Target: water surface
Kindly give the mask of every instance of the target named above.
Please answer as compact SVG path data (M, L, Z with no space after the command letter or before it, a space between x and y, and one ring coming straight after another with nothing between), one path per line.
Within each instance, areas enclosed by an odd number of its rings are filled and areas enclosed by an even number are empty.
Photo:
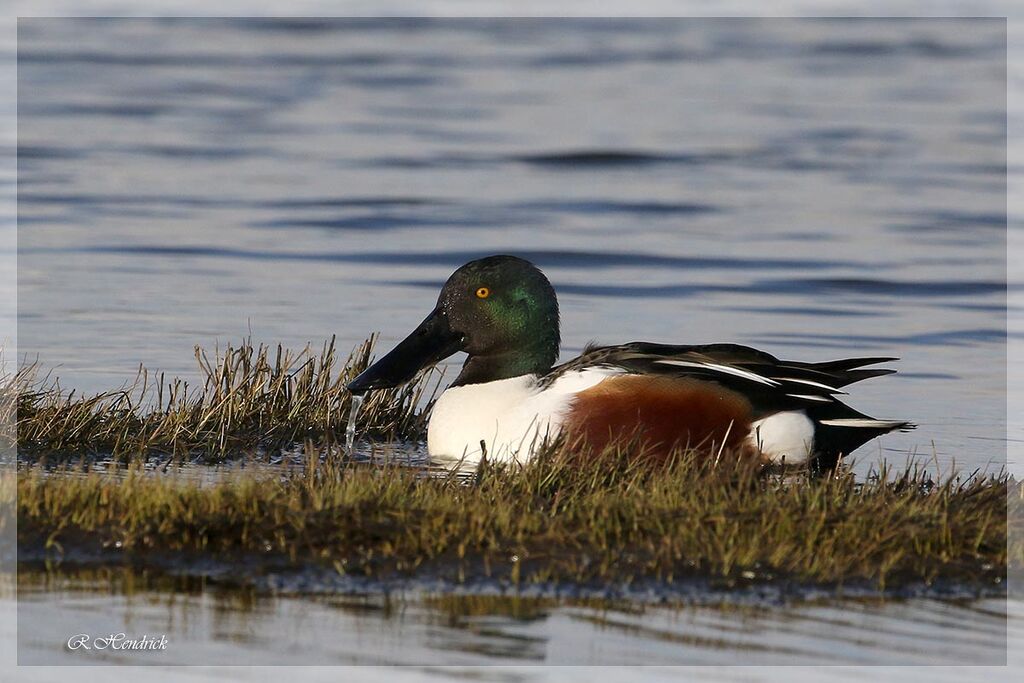
M19 352L55 369L66 388L92 392L123 385L138 365L195 378L193 349L251 338L298 348L337 335L342 349L379 330L385 347L403 337L430 310L442 281L465 260L492 253L516 253L541 265L560 293L564 361L590 341L740 342L803 361L855 355L900 355L900 374L855 386L851 404L873 415L917 421L918 431L887 436L857 453L863 463L921 455L935 468L998 469L1005 461L1006 26L1003 21L577 20L27 20L18 23ZM104 577L26 574L21 587L22 662L78 662L59 642L64 631L160 630L182 645L160 663L418 664L417 677L433 677L433 664L466 664L472 678L495 678L485 666L503 663L929 663L1000 663L1005 660L1006 621L1003 601L822 602L734 607L609 606L491 598L473 600L259 594ZM845 673L802 673L813 681Z
M1005 663L1007 603L999 599L968 601L840 601L825 599L793 604L771 604L753 599L732 606L659 606L632 602L554 601L524 597L434 595L426 594L275 596L249 590L235 590L186 579L170 581L128 571L52 573L23 571L19 578L20 663L218 664L441 665L484 666L526 664L587 665L823 664L838 665L991 665ZM63 634L165 635L171 644L160 652L69 651L55 636L54 623L59 617Z
M900 375L854 387L853 405L880 417L912 419L922 426L915 434L889 436L861 450L867 460L918 453L943 465L998 468L1005 456L1005 47L1002 21L435 20L294 22L207 20L26 20L19 29L19 337L21 353L56 369L66 387L93 392L123 385L139 365L195 377L192 349L247 338L298 347L338 335L342 349L379 330L385 347L405 335L432 307L438 288L455 267L480 255L508 252L532 259L546 271L561 296L564 360L591 341L740 342L796 359L819 360L851 355L900 355Z

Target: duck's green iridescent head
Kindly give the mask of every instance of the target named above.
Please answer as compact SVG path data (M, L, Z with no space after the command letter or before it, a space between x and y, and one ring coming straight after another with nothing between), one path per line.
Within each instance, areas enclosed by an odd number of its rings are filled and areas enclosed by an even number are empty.
M559 345L559 323L557 299L553 288L542 272L528 261L513 256L497 255L470 262L456 270L444 285L435 308L411 334L390 352L356 378L348 387L356 395L369 390L392 387L410 380L420 369L464 350L469 356L453 386L492 381L531 373L540 374L549 370L557 358Z

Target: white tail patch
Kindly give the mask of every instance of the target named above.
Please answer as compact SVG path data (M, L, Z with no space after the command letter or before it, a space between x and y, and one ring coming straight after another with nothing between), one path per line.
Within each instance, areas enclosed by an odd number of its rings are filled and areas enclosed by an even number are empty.
M757 449L772 462L777 463L784 461L789 464L799 464L807 461L813 453L814 443L814 423L803 410L779 412L752 423L747 439L748 443Z
M837 419L830 419L820 420L820 424L828 426L855 428L866 428L895 429L906 425L906 421L892 420L882 420L866 418L839 418Z
M692 361L672 360L660 360L656 363L684 367L691 367L714 370L715 371L740 377L770 386L780 386L779 382L740 368L713 363L705 363Z
M794 383L798 383L823 389L832 393L847 395L847 393L837 388L814 381L810 380L795 378L782 377L776 378L780 381Z

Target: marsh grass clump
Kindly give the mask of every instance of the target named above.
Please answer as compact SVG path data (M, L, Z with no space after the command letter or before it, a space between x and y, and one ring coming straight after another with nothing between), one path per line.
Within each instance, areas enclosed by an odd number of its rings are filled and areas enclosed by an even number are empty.
M552 442L527 466L483 464L468 477L406 466L366 464L339 457L352 398L345 385L369 364L373 337L339 363L333 342L297 353L247 343L210 354L195 350L202 378L196 386L141 371L133 386L82 398L28 366L0 382L1 446L18 446L19 471L0 471L0 503L17 509L19 551L26 558L195 568L197 558L227 565L229 575L314 568L375 578L427 576L457 583L487 577L518 585L525 583L626 584L647 581L669 584L697 577L736 583L779 580L832 584L867 583L878 586L949 580L992 586L1011 568L1024 568L1024 486L1003 475L946 476L937 482L921 469L881 467L861 482L843 469L820 476L772 471L736 453L677 451L665 459L644 457L637 442L613 442L597 453L578 443ZM358 434L390 440L422 439L439 376L428 371L403 387L370 394L358 414ZM297 448L300 464L292 467L246 468L203 478L188 462L255 462L271 452ZM122 466L99 472L90 466L92 456L110 457ZM157 472L147 468L155 454L165 462Z
M583 461L552 450L526 466L486 466L470 481L452 475L436 477L409 467L371 467L331 459L284 475L238 474L204 486L173 475L154 476L133 468L119 475L92 472L71 477L32 465L17 474L18 533L21 553L73 558L79 550L108 562L152 562L169 557L186 564L199 555L237 566L287 571L312 566L366 577L425 576L458 582L489 576L516 585L541 582L623 585L648 580L671 584L692 577L719 579L730 585L771 580L883 586L950 580L993 586L1005 576L1007 565L1007 499L1018 537L1024 528L1024 489L1006 476L950 477L937 483L919 471L882 468L860 483L847 474L815 478L772 475L732 457L715 464L687 452L658 467L641 466L623 457ZM1010 547L1011 557L1021 562L1020 544Z
M2 436L8 444L16 442L20 458L31 460L46 459L60 461L101 454L123 462L138 456L160 454L212 461L260 450L275 451L310 438L329 443L343 439L352 396L344 386L369 364L374 337L369 338L339 364L333 338L317 352L309 346L299 353L246 343L209 354L197 347L195 352L202 379L197 387L140 369L134 384L124 389L85 397L61 389L59 381L40 375L38 365L22 366L14 376L0 380L0 418L8 428ZM425 431L425 413L438 386L438 372L428 370L403 387L373 393L358 412L357 430L364 435L395 439L420 439Z

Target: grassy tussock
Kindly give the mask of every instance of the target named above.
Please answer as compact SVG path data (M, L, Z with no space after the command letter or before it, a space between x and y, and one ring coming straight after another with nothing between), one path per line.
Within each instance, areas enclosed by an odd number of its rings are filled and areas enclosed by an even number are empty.
M400 467L373 467L344 461L333 444L342 440L351 403L344 385L369 363L372 338L339 364L333 342L297 354L244 344L209 356L196 349L203 380L196 387L142 371L129 389L81 398L28 366L0 383L0 422L18 426L1 435L19 451L20 472L0 474L0 504L16 506L21 551L98 551L110 560L188 561L200 555L255 568L323 565L344 573L381 577L421 573L457 581L488 576L516 582L625 582L647 579L674 581L693 576L720 577L728 581L787 579L824 583L866 581L880 585L947 578L988 583L1005 574L1007 565L1024 568L1024 487L1004 477L951 478L936 484L919 472L884 470L862 483L845 473L816 478L775 475L725 453L713 459L684 452L667 464L645 462L627 442L594 457L562 443L526 467L484 466L472 481ZM427 373L405 387L371 394L358 415L360 436L421 439L436 380ZM307 466L253 474L248 470L202 485L192 476L146 473L139 464L154 453L209 461L289 447L304 442ZM83 472L53 464L96 454L135 464L112 473ZM1006 546L1008 518L1012 533Z
M555 451L524 467L485 467L472 483L450 477L432 478L407 468L373 468L330 461L284 476L239 475L203 487L174 476L153 476L134 470L117 476L97 473L62 477L33 466L17 474L18 535L22 550L46 546L55 554L74 548L107 549L112 560L172 555L186 559L200 553L234 562L282 566L320 564L344 573L381 577L421 573L457 581L487 576L519 582L627 582L649 578L669 582L697 575L740 581L780 578L814 582L870 582L879 586L944 579L991 583L1005 574L1007 563L1007 499L1017 542L1008 550L1018 567L1024 558L1024 487L1003 477L930 482L919 474L886 469L862 484L847 475L820 478L767 476L757 468L725 457L716 467L686 453L662 468L638 466L613 455L588 463Z
M0 380L0 424L10 425L2 437L8 445L16 441L20 458L61 460L99 454L124 461L136 456L163 454L214 461L259 449L273 451L310 438L328 443L343 439L351 398L344 386L368 365L374 338L369 338L339 366L333 338L318 353L309 347L299 353L245 343L210 355L196 347L196 357L203 381L193 388L179 378L169 380L140 368L136 381L126 389L86 397L63 391L58 381L40 376L37 365L23 367L12 377ZM399 439L417 439L425 432L425 411L437 386L436 373L426 372L409 384L392 390L372 392L358 414L357 428L360 434Z

